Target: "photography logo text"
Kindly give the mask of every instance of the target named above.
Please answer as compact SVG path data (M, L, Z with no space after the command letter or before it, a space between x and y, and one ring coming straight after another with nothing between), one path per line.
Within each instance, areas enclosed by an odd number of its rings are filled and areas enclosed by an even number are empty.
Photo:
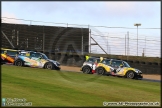
M28 102L27 99L23 98L2 98L2 106L32 106L32 102Z

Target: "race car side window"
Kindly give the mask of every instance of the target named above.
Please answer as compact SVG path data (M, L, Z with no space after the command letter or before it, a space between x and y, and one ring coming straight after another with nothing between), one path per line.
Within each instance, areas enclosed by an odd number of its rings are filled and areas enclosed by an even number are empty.
M31 57L40 58L41 56L41 54L39 53L31 52L30 55L31 53Z
M112 66L114 67L118 67L122 64L123 65L122 61L114 60L112 62Z
M110 60L105 60L107 59L103 60L100 62L107 65L110 65Z
M27 53L20 53L20 55L25 56L27 56Z
M41 54L41 58L44 59L48 59L48 58L45 54Z
M94 62L94 59L92 58L90 58L86 61L89 62Z
M125 68L126 67L130 67L130 66L127 62L123 62Z
M35 57L35 53L31 52L30 53L30 57Z
M106 60L106 65L110 65L110 60Z
M100 61L100 59L95 60L97 61L98 64Z
M102 60L101 63L106 64L106 60Z
M11 55L15 56L17 53L17 51L13 51L7 50L7 54L13 56Z

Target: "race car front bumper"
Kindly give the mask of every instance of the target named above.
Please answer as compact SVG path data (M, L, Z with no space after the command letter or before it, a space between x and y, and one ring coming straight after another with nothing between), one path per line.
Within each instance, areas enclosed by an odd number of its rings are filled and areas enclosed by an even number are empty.
M61 70L61 67L57 67L56 65L55 70Z
M136 78L141 79L143 78L143 75L142 74L138 74L137 73Z

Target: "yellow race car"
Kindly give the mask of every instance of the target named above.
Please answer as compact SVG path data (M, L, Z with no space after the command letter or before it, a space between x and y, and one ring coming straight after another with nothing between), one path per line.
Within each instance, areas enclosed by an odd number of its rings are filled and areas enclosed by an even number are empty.
M105 75L120 76L132 79L139 78L143 78L142 73L140 70L130 67L130 66L126 61L114 59L104 59L100 64L99 62L95 71L97 74Z

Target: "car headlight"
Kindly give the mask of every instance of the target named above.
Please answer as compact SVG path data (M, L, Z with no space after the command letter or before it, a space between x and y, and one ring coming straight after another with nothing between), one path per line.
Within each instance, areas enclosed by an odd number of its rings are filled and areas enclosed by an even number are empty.
M136 68L135 71L137 74L139 72Z
M60 63L58 62L56 62L57 66L60 66Z
M85 63L83 63L83 66L87 64Z
M59 67L60 65L61 64L57 62L53 62L55 65Z
M136 69L135 68L135 72L138 73L142 73L140 70Z
M139 73L143 73L139 70L138 69Z

